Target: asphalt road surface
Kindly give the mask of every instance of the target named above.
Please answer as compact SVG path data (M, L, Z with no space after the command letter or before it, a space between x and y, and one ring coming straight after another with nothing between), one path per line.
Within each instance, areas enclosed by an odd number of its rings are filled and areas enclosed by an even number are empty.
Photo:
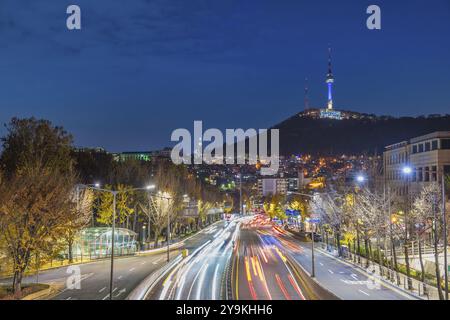
M146 299L156 299L165 300L169 299L182 300L213 300L224 299L223 293L224 291L226 268L231 257L233 248L233 240L237 237L237 233L242 219L237 218L230 222L222 222L206 229L202 231L201 242L194 239L185 244L189 251L189 255L181 261L171 270L161 280L155 287L154 291L149 293Z
M240 231L233 264L232 280L233 286L233 298L237 300L303 300L336 299L333 295L319 287L308 275L297 267L294 262L286 253L291 252L300 252L301 248L298 244L287 242L278 236L278 231L269 222L255 218L243 224Z
M324 287L332 292L341 299L348 300L416 300L417 298L400 289L396 288L376 279L368 273L352 266L344 263L326 254L321 253L319 250L315 250L315 272L317 281ZM301 247L301 251L290 251L291 256L310 273L312 268L311 257L311 243L300 243L291 234L279 234L287 242L299 243Z
M58 293L50 298L60 300L105 300L109 299L110 281L110 260L102 260L93 262L51 269L39 272L39 283L46 283L58 288ZM117 257L114 261L114 274L113 299L120 300L126 298L130 292L134 289L148 276L166 264L167 256L166 252L155 253L126 257ZM171 260L180 254L181 249L186 248L191 251L213 238L212 230L221 230L226 226L227 222L221 221L212 225L190 238L184 241L184 246L179 249L171 250ZM36 276L33 275L24 277L23 282L36 282ZM79 280L73 280L74 269L79 267L80 272L80 276ZM7 283L11 281L9 278L1 281L1 283ZM68 281L72 286L67 286Z

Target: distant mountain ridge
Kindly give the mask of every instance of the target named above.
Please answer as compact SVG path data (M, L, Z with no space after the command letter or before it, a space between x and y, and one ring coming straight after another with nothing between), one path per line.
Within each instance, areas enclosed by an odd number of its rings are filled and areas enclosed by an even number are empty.
M326 155L359 154L363 153L374 154L381 154L385 146L436 131L450 131L450 115L433 115L414 117L403 117L379 116L368 114L361 114L354 112L348 112L350 117L342 120L326 119L309 115L307 109L272 127L280 130L280 153L286 156L305 153L320 155Z

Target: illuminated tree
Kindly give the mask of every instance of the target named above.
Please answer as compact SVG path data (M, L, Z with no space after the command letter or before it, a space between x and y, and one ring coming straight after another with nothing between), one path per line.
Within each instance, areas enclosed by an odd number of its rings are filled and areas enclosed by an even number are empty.
M16 294L20 294L23 274L29 265L32 257L36 255L49 253L68 232L76 232L78 225L73 221L78 221L81 215L79 211L75 209L75 205L72 200L74 181L73 176L63 174L57 169L34 165L24 167L10 178L3 178L0 184L0 236L6 244L7 251L13 262L13 287Z
M116 198L116 222L123 224L129 216L134 213L134 208L131 207L131 198L133 197L134 191L131 191L132 187L121 184L119 184L116 189L117 193ZM112 225L113 209L113 194L110 192L98 192L98 196L99 200L97 206L96 205L98 215L97 220L100 223L108 225ZM105 189L112 190L112 186L106 184Z
M441 278L439 264L439 254L438 250L439 240L441 238L440 231L441 223L440 214L437 213L442 204L442 196L440 184L434 182L424 186L419 195L415 200L412 207L412 215L416 223L426 224L426 222L429 218L432 222L432 228L434 236L434 245L435 267L436 278L438 283L438 292L440 300L443 300L443 295L441 285L440 286Z

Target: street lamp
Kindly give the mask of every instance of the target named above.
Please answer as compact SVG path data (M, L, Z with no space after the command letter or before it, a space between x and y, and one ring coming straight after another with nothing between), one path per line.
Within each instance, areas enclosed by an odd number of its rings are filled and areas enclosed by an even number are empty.
M445 282L444 286L445 292L445 300L449 300L448 287L448 268L449 270L447 263L447 247L448 243L447 236L447 227L446 208L446 204L445 183L445 174L443 170L442 175L442 208L443 234L444 240L443 238L444 250L444 278Z
M356 178L356 181L359 183L364 183L366 180L365 176L364 176L360 174L360 176L359 174Z
M410 177L412 176L413 170L411 166L407 165L406 165L401 168L403 174L406 178L407 197L407 201L405 213L404 217L405 229L405 239L408 239L408 216L410 209L411 196L410 191L410 181L411 181ZM408 285L408 289L412 290L412 283L410 277L409 267L409 263L408 259L404 259L406 260L407 267ZM406 254L408 253L405 249L405 258L407 258Z
M120 191L116 190L112 190L101 188L99 183L83 185L77 185L77 193L80 186L84 188L89 188L96 191L105 192L109 193L113 195L113 214L112 218L111 241L111 258L110 267L111 265L110 272L110 286L109 299L112 300L113 286L114 280L113 282L114 270L114 259L115 237L115 231L116 209L116 199L117 195L121 192L128 192L138 190L149 190L155 187L154 185L150 185L145 188L137 188Z
M404 166L402 169L403 174L407 175L408 177L412 172L413 171L412 168L410 166Z

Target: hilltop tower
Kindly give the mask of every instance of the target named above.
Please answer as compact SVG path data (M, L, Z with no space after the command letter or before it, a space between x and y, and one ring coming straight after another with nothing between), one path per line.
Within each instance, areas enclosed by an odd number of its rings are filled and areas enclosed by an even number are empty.
M305 95L304 102L304 110L308 110L309 108L309 99L308 95L309 91L308 84L308 78L305 78L305 82L304 95Z
M332 71L332 64L331 47L329 47L328 50L328 55L329 53L328 60L328 71L326 79L326 81L328 88L328 95L327 110L331 111L332 110L333 110L332 88L334 81L334 79Z

